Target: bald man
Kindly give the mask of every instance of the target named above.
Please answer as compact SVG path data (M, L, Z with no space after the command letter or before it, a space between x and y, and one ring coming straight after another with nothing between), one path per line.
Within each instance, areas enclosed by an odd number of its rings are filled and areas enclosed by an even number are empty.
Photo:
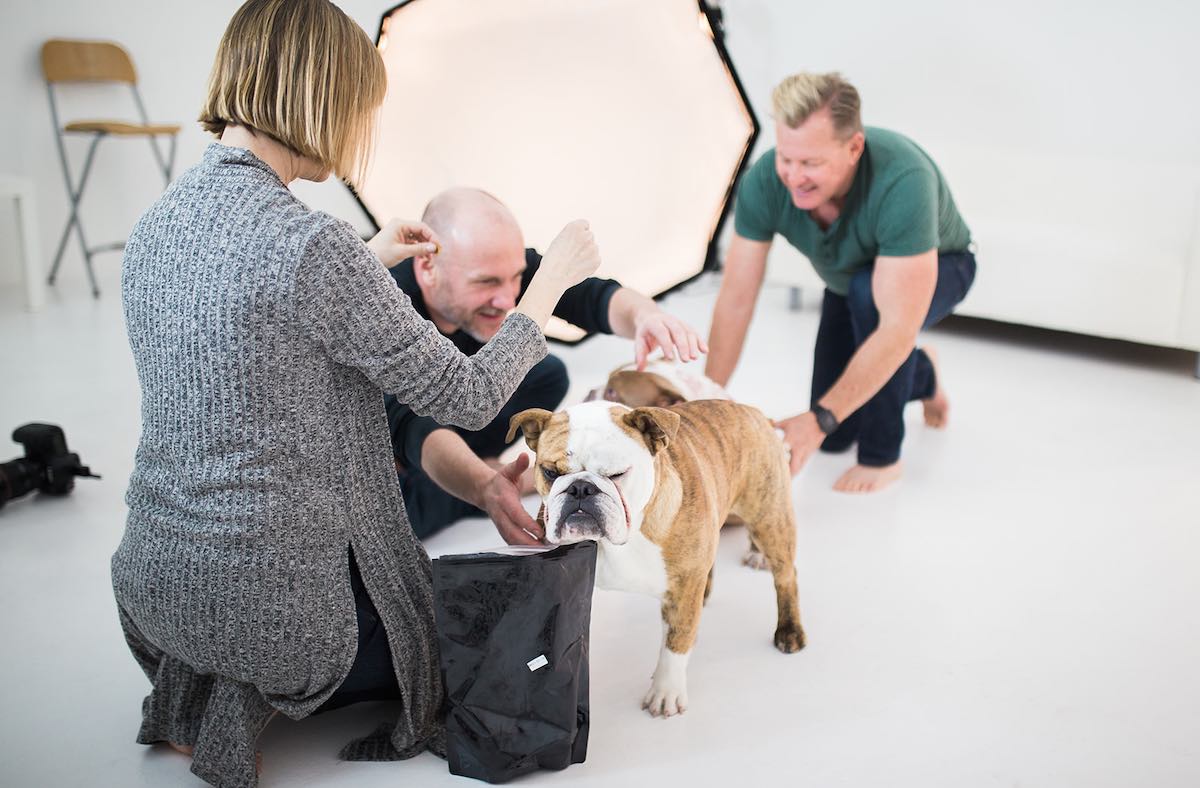
M504 449L509 417L528 408L556 409L567 392L569 381L564 363L550 354L531 370L497 417L479 432L444 426L430 418L419 416L390 396L385 399L401 487L410 521L417 536L423 539L463 517L488 515L508 544L536 544L538 528L521 504L520 496L533 490L525 456L503 467L497 458ZM517 303L541 262L541 255L526 246L516 219L500 201L481 190L460 188L441 193L428 204L422 218L438 237L441 248L437 255L423 255L401 262L389 271L420 313L428 319L465 354L474 354L498 331L506 315ZM553 314L589 332L611 333L634 340L639 367L652 350L661 348L666 357L689 361L708 351L702 338L690 327L659 309L654 301L609 279L591 278L565 292Z

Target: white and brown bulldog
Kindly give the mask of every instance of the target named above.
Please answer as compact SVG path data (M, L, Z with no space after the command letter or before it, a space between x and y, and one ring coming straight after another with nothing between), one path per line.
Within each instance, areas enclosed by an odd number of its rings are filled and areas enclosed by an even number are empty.
M696 372L677 362L656 359L647 363L643 370L638 370L634 364L628 364L613 370L603 388L593 389L587 400L602 399L627 405L632 408L649 406L666 407L683 402L710 399L733 400L722 386L701 373ZM768 561L751 538L741 563L754 569L763 570L769 568ZM743 524L735 515L724 524L734 526ZM781 440L783 434L777 430ZM785 452L789 450L784 443Z
M775 646L787 654L801 649L805 641L799 618L794 560L796 533L788 467L782 444L769 420L756 409L726 401L706 400L670 406L632 408L606 401L586 402L556 413L534 408L514 415L510 423L509 440L519 428L536 456L536 487L544 502L539 516L551 545L590 540L599 542L596 582L600 587L648 593L661 599L665 635L656 670L642 705L653 715L674 715L687 708L686 665L694 643L703 602L710 591L720 528L731 514L743 519L774 574L778 611Z

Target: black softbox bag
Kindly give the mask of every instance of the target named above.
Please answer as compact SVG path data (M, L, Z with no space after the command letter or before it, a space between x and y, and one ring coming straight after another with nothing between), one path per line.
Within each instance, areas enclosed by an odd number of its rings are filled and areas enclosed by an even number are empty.
M538 769L560 769L585 760L589 725L589 630L596 557L596 543L583 542L546 551L513 549L508 553L482 553L448 556L433 560L433 583L442 675L446 693L446 755L451 773L499 783Z

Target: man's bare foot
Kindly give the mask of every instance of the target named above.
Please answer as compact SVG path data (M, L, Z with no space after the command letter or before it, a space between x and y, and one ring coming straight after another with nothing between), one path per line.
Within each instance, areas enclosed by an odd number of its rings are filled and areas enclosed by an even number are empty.
M930 345L921 348L929 358L934 370L935 382L935 392L931 398L922 400L924 411L924 419L927 426L940 429L945 427L948 422L948 416L950 404L943 384L936 351Z
M833 490L850 493L864 493L878 491L900 478L902 471L902 464L898 461L892 465L881 467L875 467L856 465L847 471L834 483Z

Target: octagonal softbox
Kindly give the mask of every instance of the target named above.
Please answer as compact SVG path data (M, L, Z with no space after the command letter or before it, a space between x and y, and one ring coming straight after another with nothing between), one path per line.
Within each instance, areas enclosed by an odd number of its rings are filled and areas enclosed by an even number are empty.
M556 233L571 219L589 219L604 260L599 273L649 295L659 295L703 271L729 206L733 185L758 134L758 125L726 53L714 12L696 0L407 0L384 14L377 41L389 78L374 157L356 196L377 226L393 217L417 218L431 196L450 186L476 186L493 194L510 207L524 231L526 245L544 251ZM581 331L558 322L548 332L561 339L579 339Z

